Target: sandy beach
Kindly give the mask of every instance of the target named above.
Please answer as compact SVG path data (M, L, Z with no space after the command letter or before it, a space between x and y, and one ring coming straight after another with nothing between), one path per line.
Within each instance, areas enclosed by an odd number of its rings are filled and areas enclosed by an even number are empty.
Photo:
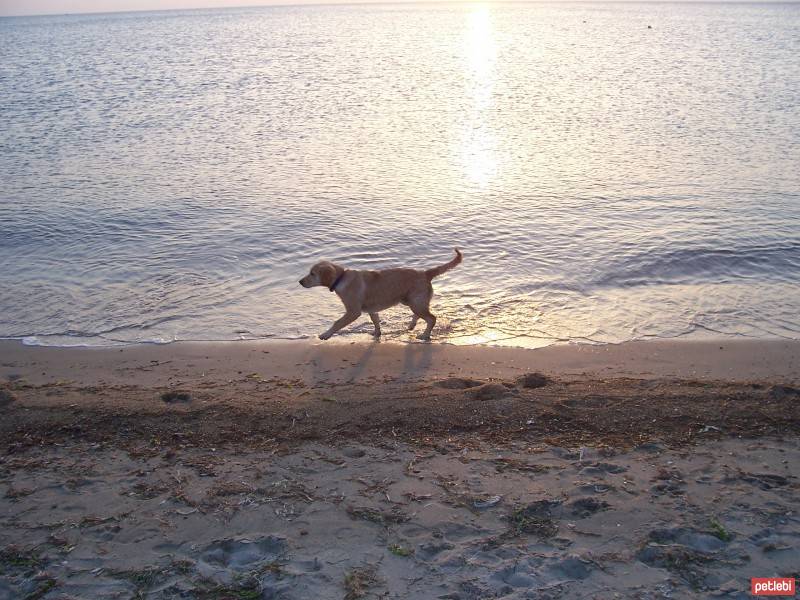
M422 344L273 342L194 343L97 349L27 347L12 341L0 342L0 440L0 598L670 598L749 598L750 577L799 577L800 510L800 344L794 341L639 342L612 346L555 346L538 350Z

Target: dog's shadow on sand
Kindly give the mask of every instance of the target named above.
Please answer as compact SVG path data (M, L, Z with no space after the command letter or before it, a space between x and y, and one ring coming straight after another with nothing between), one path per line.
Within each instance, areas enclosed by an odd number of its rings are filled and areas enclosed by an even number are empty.
M432 364L434 349L433 343L427 342L413 342L407 344L404 353L404 361L402 377L414 379L421 377L429 370Z
M402 369L395 368L390 362L386 360L386 367L378 373L374 372L369 373L373 376L385 376L401 380L420 378L428 371L432 364L433 354L433 345L429 342L413 342L404 345ZM346 371L344 378L348 383L354 383L368 372L377 350L381 344L381 340L374 340L359 357L354 359L355 364Z
M347 383L355 383L364 377L386 377L398 380L408 380L421 378L427 373L432 364L435 351L434 345L429 342L414 342L404 344L402 362L397 362L385 356L379 356L379 350L383 342L376 340L366 346L360 354L354 354L347 359L352 365L341 370L336 378ZM331 379L319 372L314 378L316 383L323 383ZM318 368L322 360L318 358L312 361Z
M348 383L353 383L361 377L368 366L373 356L375 351L380 346L380 340L376 339L366 347L365 351L361 355L361 356L355 359L355 364L343 374L344 380Z

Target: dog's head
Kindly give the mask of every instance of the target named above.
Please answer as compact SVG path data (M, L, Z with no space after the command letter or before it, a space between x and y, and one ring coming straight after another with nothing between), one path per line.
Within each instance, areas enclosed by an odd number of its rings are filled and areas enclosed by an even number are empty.
M328 261L320 261L311 267L309 274L302 278L299 282L303 287L308 288L316 286L324 286L331 287L336 279L338 270L336 265Z

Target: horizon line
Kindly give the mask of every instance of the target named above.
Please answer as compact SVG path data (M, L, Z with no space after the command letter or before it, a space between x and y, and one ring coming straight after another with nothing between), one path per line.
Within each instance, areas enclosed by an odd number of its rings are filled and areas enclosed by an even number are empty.
M348 6L363 6L431 4L594 4L692 4L783 5L800 4L800 0L378 0L372 1L334 0L326 1L294 2L290 0L271 3L224 6L214 5L201 5L190 7L130 9L81 12L45 12L0 14L0 18L55 17L115 15L145 13L185 12L203 10L213 11L291 7Z

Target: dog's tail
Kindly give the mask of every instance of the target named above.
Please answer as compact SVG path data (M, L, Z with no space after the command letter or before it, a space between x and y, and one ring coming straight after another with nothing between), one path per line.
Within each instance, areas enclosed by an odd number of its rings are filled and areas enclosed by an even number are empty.
M450 270L458 265L462 262L462 254L458 248L454 248L456 255L450 262L427 270L425 272L426 278L430 281L434 278Z

